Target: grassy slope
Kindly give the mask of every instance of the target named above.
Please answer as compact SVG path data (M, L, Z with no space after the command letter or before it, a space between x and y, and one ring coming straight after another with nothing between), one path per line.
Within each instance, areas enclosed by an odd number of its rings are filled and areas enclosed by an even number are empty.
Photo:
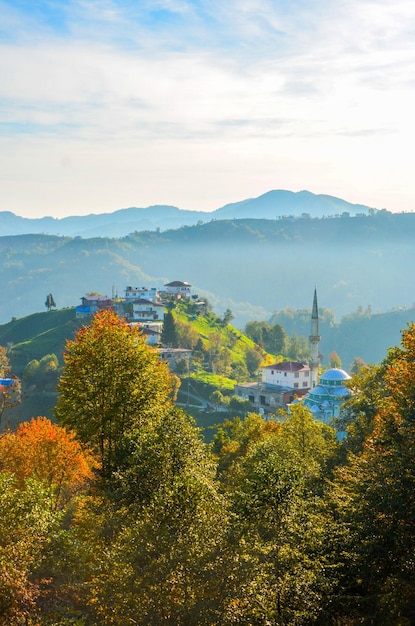
M13 374L21 377L27 363L33 359L40 359L47 354L55 353L61 363L66 340L72 339L81 322L75 318L75 308L68 308L49 312L36 313L10 322L0 327L0 345L7 346ZM207 317L195 316L182 310L175 310L175 315L183 321L190 322L206 346L213 335L219 333L221 345L225 346L231 351L233 363L241 362L245 357L246 348L254 345L252 341L231 325L225 325L213 313ZM10 426L17 421L26 420L38 415L51 417L56 397L55 393L25 394L22 403L14 413ZM197 386L197 393L208 399L213 390L220 389L224 392L231 393L236 381L211 372L200 371L191 375L193 385ZM208 427L220 420L220 416L195 409L194 414L200 426Z
M245 357L246 349L255 345L253 341L229 324L225 325L213 314L206 316L196 316L191 313L179 308L175 310L175 316L181 321L191 323L206 347L213 334L220 333L221 339L221 345L229 349L231 353L233 363L240 363L245 361ZM235 380L226 377L215 373L203 371L198 371L191 375L192 378L201 382L213 389L220 389L223 391L232 391L235 385Z
M16 375L21 376L26 365L32 359L41 359L44 355L54 353L62 364L62 355L66 340L72 338L80 323L75 317L75 308L69 308L55 311L38 313L22 318L14 320L0 327L0 345L7 346L9 356L13 371Z

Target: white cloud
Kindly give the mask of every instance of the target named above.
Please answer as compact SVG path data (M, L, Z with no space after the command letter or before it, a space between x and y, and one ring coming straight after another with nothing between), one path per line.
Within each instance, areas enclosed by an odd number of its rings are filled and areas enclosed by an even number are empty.
M111 210L125 205L167 202L190 208L212 208L278 187L333 193L352 201L403 209L415 205L406 146L412 146L415 130L413 121L415 53L413 33L415 6L406 1L370 0L292 2L284 13L272 0L242 0L238 2L191 2L168 0L156 2L125 3L102 0L69 4L58 28L45 21L34 27L35 15L22 16L20 22L15 9L0 3L0 12L7 17L8 28L15 26L16 40L7 37L0 48L3 66L0 87L0 110L4 131L0 167L0 209L42 211L45 206L57 211L55 198L65 196L61 211L79 212L87 197L88 210Z

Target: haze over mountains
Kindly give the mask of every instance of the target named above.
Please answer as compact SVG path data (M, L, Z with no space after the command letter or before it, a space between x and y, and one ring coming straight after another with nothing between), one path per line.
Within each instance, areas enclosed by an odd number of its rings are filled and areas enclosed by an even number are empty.
M388 316L382 318L378 339L360 353L349 345L340 346L339 336L324 348L326 352L335 349L348 359L356 355L377 360L384 357L388 346L400 343L399 332L414 315L415 289L413 283L413 269L415 265L415 213L392 213L346 202L329 196L317 196L308 192L273 191L254 199L225 206L212 213L182 211L174 207L150 207L146 209L127 209L108 214L52 219L26 220L7 213L0 213L0 274L3 296L0 302L0 324L43 310L47 294L52 293L58 308L77 306L84 294L93 291L106 295L122 294L127 285L160 287L171 280L185 280L192 284L194 293L208 297L219 316L228 307L235 314L234 324L241 329L248 320L268 320L276 310L310 308L314 286L318 287L319 305L334 312L336 321L360 308L378 314L402 308L402 316L394 327ZM30 230L30 234L19 234L19 229ZM52 234L54 227L61 235Z
M209 213L201 211L186 211L173 206L153 206L145 208L127 208L108 213L66 217L61 219L50 217L32 219L21 217L7 211L0 212L0 236L43 233L63 236L102 237L121 237L136 231L179 228L213 220L253 218L258 219L275 219L284 216L298 217L304 214L318 218L325 216L340 215L345 212L354 215L361 213L367 214L370 208L359 204L352 204L344 200L328 195L317 195L307 191L294 192L282 190L272 190L258 197L229 204Z

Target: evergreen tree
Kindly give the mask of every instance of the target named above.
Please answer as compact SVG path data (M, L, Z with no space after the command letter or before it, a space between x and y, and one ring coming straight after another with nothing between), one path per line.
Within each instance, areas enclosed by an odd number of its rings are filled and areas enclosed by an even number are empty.
M173 348L178 348L178 338L177 333L176 326L173 314L170 310L164 316L163 328L162 331L161 340L163 345Z
M50 292L46 297L45 306L49 312L52 308L56 308L56 304L54 300L53 296Z

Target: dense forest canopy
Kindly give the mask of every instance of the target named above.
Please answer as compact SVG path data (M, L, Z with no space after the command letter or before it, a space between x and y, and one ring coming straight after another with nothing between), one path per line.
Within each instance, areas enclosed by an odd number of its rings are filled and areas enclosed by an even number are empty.
M332 427L317 421L301 404L266 421L257 413L228 420L219 426L211 446L204 443L192 419L173 405L174 384L169 372L137 333L111 312L102 312L76 334L66 347L64 368L59 381L58 425L40 416L0 437L0 624L36 626L123 626L127 624L216 625L248 624L269 625L410 625L415 617L415 576L413 550L415 527L414 414L415 384L415 327L403 331L401 347L392 348L379 366L363 366L351 382L354 394L346 404L341 426L347 434L340 444Z

